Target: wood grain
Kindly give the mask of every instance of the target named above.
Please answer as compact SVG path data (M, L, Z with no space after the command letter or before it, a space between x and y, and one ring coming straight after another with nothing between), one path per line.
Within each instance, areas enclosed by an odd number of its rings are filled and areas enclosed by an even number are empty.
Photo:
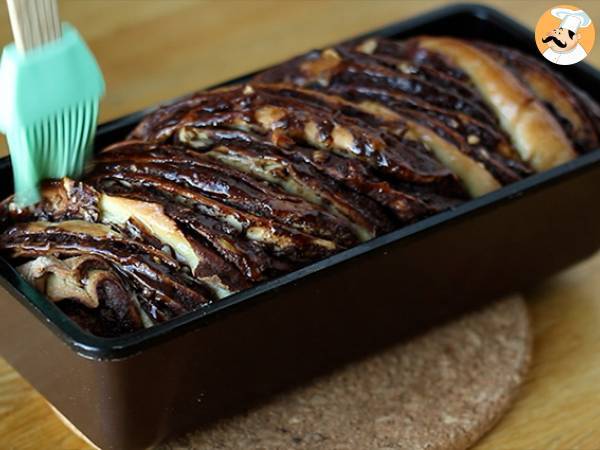
M122 0L118 1L81 0L60 2L61 17L81 30L98 59L106 77L108 94L102 105L101 120L108 120L156 103L269 65L306 50L343 39L448 3L441 1L256 1ZM535 336L535 347L532 371L516 405L501 423L476 447L480 450L538 449L551 450L600 450L600 276L600 259L599 255L546 283L528 294ZM0 449L29 450L51 449L70 450L90 449L56 418L39 395L0 358ZM554 4L547 1L497 1L487 2L532 27L542 12ZM0 44L11 40L7 10L0 7ZM579 0L576 4L600 22L600 2ZM587 61L600 66L600 51L597 47ZM6 154L5 140L0 139L0 155Z

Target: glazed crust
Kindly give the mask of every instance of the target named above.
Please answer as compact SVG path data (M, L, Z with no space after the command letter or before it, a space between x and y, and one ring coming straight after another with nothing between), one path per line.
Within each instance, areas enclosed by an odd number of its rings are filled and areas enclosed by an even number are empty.
M377 38L347 42L330 49L313 51L261 73L249 83L199 92L155 111L142 120L128 138L100 151L82 180L50 180L41 187L42 201L28 208L18 207L10 197L0 204L0 250L11 257L21 274L86 331L103 336L119 336L200 309L235 293L437 213L561 163L599 144L600 107L589 97L540 64L512 49L442 37L420 37L401 42Z
M593 113L598 111L598 106L582 97L576 88L565 78L549 69L543 62L512 49L479 42L475 44L500 61L525 83L536 97L547 105L550 111L561 124L565 133L572 140L578 151L585 152L598 147L600 143L600 125Z
M483 100L462 81L454 79L438 70L417 66L411 60L393 59L386 55L385 64L378 57L359 52L364 51L374 52L383 44L381 40L372 39L354 46L345 46L326 50L320 53L312 52L303 58L298 58L257 76L257 81L293 83L311 89L313 97L319 94L314 89L341 96L351 101L354 109L360 109L378 117L391 133L403 135L407 129L411 131L411 136L428 147L439 161L462 181L467 191L473 196L480 196L499 188L503 184L513 182L530 173L527 167L519 161L508 140L497 128L493 119L483 105ZM347 109L351 108L339 101Z
M390 180L386 180L377 175L369 165L356 158L345 158L336 154L305 146L299 146L282 134L276 134L270 137L243 130L215 128L182 127L175 137L176 141L194 148L205 150L221 145L235 145L259 150L262 155L265 148L282 155L291 163L309 165L327 179L335 181L333 187L341 185L349 189L355 199L354 204L363 203L363 195L384 208L383 215L386 209L402 223L412 222L417 218L436 213L459 204L463 200L459 191L449 196L438 194L428 187L394 183ZM382 231L393 225L393 221L389 222L378 213L375 218L370 214L370 223L383 221L380 226ZM450 187L444 187L447 192Z
M523 159L531 164L538 171L546 170L573 159L576 155L574 147L555 118L550 113L511 72L485 52L470 44L453 38L433 37L420 37L415 40L417 46L441 55L468 75L476 87L496 114L502 127L510 136L514 145Z
M89 255L80 255L61 260L53 256L41 256L18 267L18 272L30 283L55 303L82 327L91 330L94 334L107 337L116 336L141 329L143 326L145 313L141 310L138 303L131 301L132 293L128 291L127 285L119 274L103 259Z

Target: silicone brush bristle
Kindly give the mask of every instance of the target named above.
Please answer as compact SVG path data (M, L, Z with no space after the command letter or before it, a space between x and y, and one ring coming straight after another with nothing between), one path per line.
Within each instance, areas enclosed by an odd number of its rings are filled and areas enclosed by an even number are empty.
M76 179L82 174L86 162L91 155L100 99L104 91L104 81L98 64L87 46L75 29L65 24L62 29L62 37L25 53L20 53L13 44L5 46L0 63L0 90L4 106L0 109L0 129L6 133L9 146L15 181L15 202L21 206L27 206L40 200L39 187L41 181L48 178L54 179L68 176Z
M38 185L43 179L68 177L77 178L82 174L86 163L91 155L98 114L99 100L83 102L35 124L23 130L17 132L14 140L11 132L8 137L15 174L15 200L18 204L25 205L36 203L39 199Z

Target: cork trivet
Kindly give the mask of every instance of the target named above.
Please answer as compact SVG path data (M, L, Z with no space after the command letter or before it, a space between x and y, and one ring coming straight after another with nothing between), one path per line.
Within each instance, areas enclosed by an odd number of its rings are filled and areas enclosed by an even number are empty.
M208 429L191 434L175 442L163 446L162 450L205 449L262 449L300 449L351 450L362 449L451 450L468 448L496 423L509 406L523 380L530 358L531 339L526 307L521 297L513 297L501 301L376 355L345 367L308 385L282 395L258 408L220 422Z

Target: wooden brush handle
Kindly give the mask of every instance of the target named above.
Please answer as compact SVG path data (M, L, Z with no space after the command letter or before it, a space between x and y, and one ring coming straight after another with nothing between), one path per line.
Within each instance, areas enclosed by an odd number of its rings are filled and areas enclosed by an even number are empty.
M20 52L25 52L61 37L61 32L57 1L55 0L7 0L9 15L16 47Z

